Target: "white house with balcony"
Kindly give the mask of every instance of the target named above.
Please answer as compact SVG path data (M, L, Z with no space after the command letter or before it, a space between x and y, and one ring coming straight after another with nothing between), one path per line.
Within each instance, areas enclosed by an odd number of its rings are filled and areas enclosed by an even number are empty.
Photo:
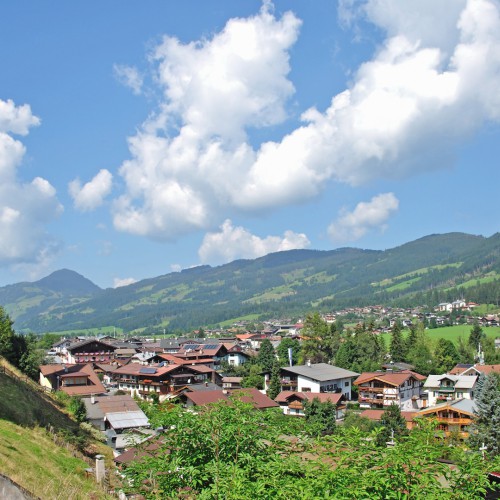
M362 374L353 382L358 388L358 399L361 408L383 408L396 403L403 411L409 411L417 409L421 406L420 397L425 376L419 374L410 370L404 370L396 372L366 372Z
M474 399L474 392L478 376L471 375L456 375L445 374L441 375L429 375L424 384L424 390L428 395L428 406L432 406L449 401L460 399Z
M281 391L307 392L324 393L340 393L344 395L347 400L351 399L352 382L359 374L355 372L338 367L325 363L318 363L314 364L308 363L307 364L287 367L281 367L280 372ZM269 389L270 379L270 373L265 373L265 390Z

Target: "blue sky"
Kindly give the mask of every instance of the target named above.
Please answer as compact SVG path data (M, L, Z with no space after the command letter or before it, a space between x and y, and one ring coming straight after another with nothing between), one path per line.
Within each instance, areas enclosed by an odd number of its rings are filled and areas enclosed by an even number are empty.
M218 265L239 258L254 258L270 252L295 248L330 249L346 246L377 249L390 248L429 234L458 231L489 236L497 232L500 143L500 7L498 0L277 0L271 3L247 0L55 2L21 1L3 3L0 24L0 285L35 280L63 267L75 270L102 287L111 287L201 264Z

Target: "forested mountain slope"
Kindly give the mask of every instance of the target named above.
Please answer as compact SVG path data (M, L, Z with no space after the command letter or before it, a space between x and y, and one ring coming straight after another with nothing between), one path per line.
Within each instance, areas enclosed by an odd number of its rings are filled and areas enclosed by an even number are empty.
M428 236L385 251L343 248L330 251L296 250L276 253L252 260L239 260L218 267L202 266L141 281L123 288L102 290L90 288L71 295L67 290L57 303L52 290L45 299L31 297L32 307L26 305L27 299L4 301L6 287L0 290L0 300L9 312L13 311L17 329L27 328L37 331L89 328L112 325L129 330L143 327L177 329L193 328L251 314L286 315L301 314L315 308L326 310L369 304L385 304L402 305L455 299L457 294L475 299L474 294L482 293L484 301L499 301L500 265L500 233L487 238L460 233ZM29 284L22 284L25 291Z

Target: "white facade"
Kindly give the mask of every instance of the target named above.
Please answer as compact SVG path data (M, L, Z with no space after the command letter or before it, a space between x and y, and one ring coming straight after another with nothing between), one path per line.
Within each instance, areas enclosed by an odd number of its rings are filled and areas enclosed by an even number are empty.
M474 399L474 392L477 379L477 376L465 375L429 375L424 385L424 390L428 395L428 402L429 406L433 406L437 404L458 399Z

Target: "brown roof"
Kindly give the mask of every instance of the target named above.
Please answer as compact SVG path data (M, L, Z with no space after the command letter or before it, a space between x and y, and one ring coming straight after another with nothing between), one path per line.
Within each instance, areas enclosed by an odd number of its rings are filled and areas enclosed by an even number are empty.
M213 403L222 400L228 400L230 395L237 395L244 402L250 403L257 409L262 409L279 406L278 404L267 396L261 393L258 389L252 388L248 388L246 389L237 389L230 391L217 390L197 392L186 392L185 397L192 401L196 405L203 405Z
M108 413L124 411L141 411L136 401L129 395L119 395L117 396L110 396L96 397L95 400L96 403L104 414Z
M496 373L500 373L500 364L497 364L493 365L474 365L474 368L480 372L486 375L488 375L494 372Z
M376 421L380 421L381 418L385 410L377 409L368 409L361 412L360 416L372 420ZM414 411L416 412L402 411L401 410L401 414L407 422L413 421L413 418L420 412Z
M172 371L180 367L178 365L173 365L161 366L163 367L152 365L148 366L144 366L138 363L131 363L117 369L112 373L117 374L145 375L149 378L159 376ZM140 373L140 370L144 368L156 368L156 373L152 374L148 374Z
M426 379L426 377L415 372L408 370L404 370L399 372L366 372L361 374L353 383L355 385L359 385L366 382L373 380L377 380L386 383L390 385L398 386L402 385L405 381L411 377L421 381Z
M342 393L324 393L310 392L282 391L274 400L279 403L283 403L287 402L294 396L299 398L303 400L305 399L310 400L317 399L321 402L325 402L329 401L334 404L338 404L343 395Z
M79 375L84 374L88 376L89 385L75 386L70 386L60 387L60 389L68 395L89 396L93 394L102 394L106 393L106 389L105 389L97 375L92 368L91 364L84 365L80 370ZM81 365L75 365L78 366L83 366Z

